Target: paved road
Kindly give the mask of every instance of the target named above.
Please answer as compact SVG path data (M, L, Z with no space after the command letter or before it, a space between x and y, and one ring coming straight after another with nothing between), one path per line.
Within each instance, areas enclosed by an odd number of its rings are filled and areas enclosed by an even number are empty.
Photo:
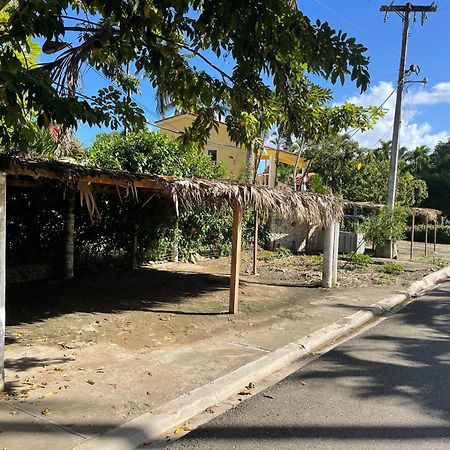
M170 446L170 450L187 449L347 449L450 449L450 282L418 300L369 331L335 349L278 384L196 430Z

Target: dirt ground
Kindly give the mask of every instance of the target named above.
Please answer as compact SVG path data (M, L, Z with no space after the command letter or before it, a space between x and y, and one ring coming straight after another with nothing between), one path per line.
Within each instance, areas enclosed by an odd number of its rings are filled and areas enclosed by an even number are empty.
M258 262L258 276L251 276L251 252L244 252L241 269L241 314L231 318L228 314L229 258L205 259L195 264L170 264L150 265L134 271L114 271L83 275L69 281L50 281L11 285L7 289L7 326L6 341L8 346L32 346L38 344L56 345L68 349L81 348L104 342L113 343L129 349L155 349L167 343L175 343L181 340L186 343L200 339L207 333L213 333L232 328L237 329L248 322L250 313L254 318L260 314L268 315L284 306L298 302L298 288L323 290L319 288L321 279L321 257L301 255L278 257L267 252L263 253ZM411 263L400 261L406 269L402 274L386 274L383 261L365 266L339 260L337 291L344 288L375 287L384 285L407 286L438 267L434 260Z
M149 265L134 271L121 270L80 275L69 281L49 281L7 286L6 369L7 391L2 397L20 408L23 404L37 417L52 414L51 419L62 426L74 429L74 437L94 435L174 398L192 388L216 378L267 352L286 344L405 287L448 262L450 250L444 245L437 254L424 260L419 254L413 263L402 256L399 261L405 269L401 274L387 274L382 260L366 266L339 260L339 286L332 290L320 288L321 260L316 256L288 256L280 258L270 253L262 253L258 265L258 276L251 275L251 253L244 252L241 270L240 299L240 314L228 316L229 258L200 260L195 264L171 264ZM101 415L103 422L91 429ZM407 245L402 244L401 253L406 254Z

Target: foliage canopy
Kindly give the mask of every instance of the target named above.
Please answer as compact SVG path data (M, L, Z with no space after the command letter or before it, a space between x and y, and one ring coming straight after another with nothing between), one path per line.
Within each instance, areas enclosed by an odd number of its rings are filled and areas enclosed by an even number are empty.
M266 130L271 123L283 123L286 130L310 138L351 126L367 129L378 112L347 104L330 108L326 105L331 97L330 91L309 82L305 73L315 74L335 82L343 82L347 76L363 91L369 82L367 49L343 32L332 29L328 23L319 21L312 22L296 6L292 0L201 0L154 0L45 0L0 0L0 11L8 7L8 15L2 24L0 47L0 140L6 144L30 138L24 119L32 111L41 127L53 122L75 128L78 121L117 128L125 121L129 127L142 127L145 122L144 111L125 94L139 92L139 77L144 77L159 91L159 99L168 99L176 107L199 114L188 135L188 139L204 141L219 115L225 118L232 139L237 143L247 143L256 136L261 122ZM89 97L79 91L80 71L84 64L94 67L119 88L106 83L95 95ZM22 65L21 55L30 52L30 37L36 40L47 57L40 65ZM231 69L227 72L220 67L219 60L225 60ZM131 67L131 76L126 67Z

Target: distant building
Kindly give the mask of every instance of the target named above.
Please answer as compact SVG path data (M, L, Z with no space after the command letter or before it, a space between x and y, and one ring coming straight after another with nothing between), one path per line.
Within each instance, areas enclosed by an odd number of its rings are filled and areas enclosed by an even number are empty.
M237 178L245 171L246 165L246 149L233 143L229 137L225 123L219 122L218 130L212 129L206 145L203 152L210 157L214 164L222 163L225 169L227 178ZM188 113L182 113L157 121L156 125L165 133L172 136L177 136L192 124L195 119L195 115ZM265 145L263 154L261 156L261 163L257 180L259 184L274 186L276 149ZM279 151L279 162L294 166L297 158L296 154L283 150ZM303 172L307 165L304 159L300 157L298 168L299 173Z

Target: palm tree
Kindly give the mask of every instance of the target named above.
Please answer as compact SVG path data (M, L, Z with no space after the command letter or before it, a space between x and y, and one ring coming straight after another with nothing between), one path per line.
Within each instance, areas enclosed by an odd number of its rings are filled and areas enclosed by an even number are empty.
M428 163L430 159L430 150L426 145L422 145L417 147L413 150L407 153L406 158L405 158L414 175L423 170L423 169Z

